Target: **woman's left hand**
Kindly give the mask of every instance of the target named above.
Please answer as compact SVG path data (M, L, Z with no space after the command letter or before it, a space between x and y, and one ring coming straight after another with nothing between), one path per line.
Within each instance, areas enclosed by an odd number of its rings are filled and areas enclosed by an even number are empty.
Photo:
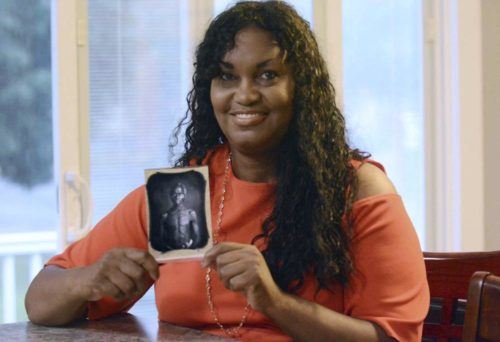
M248 302L253 309L263 313L279 301L283 294L272 278L271 274L263 256L259 250L253 245L227 242L220 243L213 247L206 253L202 263L202 267L211 267L216 270L220 279L226 288L233 291L244 293Z

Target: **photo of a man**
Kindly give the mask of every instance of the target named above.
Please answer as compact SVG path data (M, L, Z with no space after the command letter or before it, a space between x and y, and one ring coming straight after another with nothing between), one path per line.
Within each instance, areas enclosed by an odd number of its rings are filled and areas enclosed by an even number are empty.
M172 189L170 193L173 204L162 216L161 221L161 240L164 241L169 249L192 249L199 248L199 242L200 230L198 225L196 212L192 208L187 208L184 202L187 194L187 188L183 183L179 182Z
M205 249L211 245L210 222L210 207L208 190L208 172L203 169L197 170L192 168L186 169L175 169L164 169L146 170L146 186L148 206L149 239L151 252L159 260L177 259L202 256Z

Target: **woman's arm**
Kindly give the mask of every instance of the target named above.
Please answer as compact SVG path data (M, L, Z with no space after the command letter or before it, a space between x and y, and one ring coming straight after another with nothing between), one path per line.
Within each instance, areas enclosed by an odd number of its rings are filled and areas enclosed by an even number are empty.
M143 293L151 283L150 276L153 280L158 278L158 266L153 257L145 251L131 248L115 248L106 253L95 263L89 266L70 269L63 269L56 266L47 266L35 277L26 294L25 303L29 319L34 323L51 326L67 324L85 316L87 302L99 300L106 296L110 296L118 300L125 300Z
M55 266L49 265L40 271L31 284L27 292L25 299L25 304L28 317L33 323L45 325L63 325L84 317L86 309L86 298L81 292L79 280L85 272L85 268L78 268L66 270Z
M274 304L265 309L263 313L276 323L282 330L298 341L391 341L384 331L375 323L351 317L331 310L316 303L305 300L299 297L287 294L283 294Z

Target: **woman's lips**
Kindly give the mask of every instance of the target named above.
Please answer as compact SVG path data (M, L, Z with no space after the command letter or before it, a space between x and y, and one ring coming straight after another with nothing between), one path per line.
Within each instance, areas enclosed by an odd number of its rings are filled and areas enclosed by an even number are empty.
M233 119L233 121L236 125L244 127L253 126L257 125L261 123L265 120L266 116L264 113L232 113L230 114Z

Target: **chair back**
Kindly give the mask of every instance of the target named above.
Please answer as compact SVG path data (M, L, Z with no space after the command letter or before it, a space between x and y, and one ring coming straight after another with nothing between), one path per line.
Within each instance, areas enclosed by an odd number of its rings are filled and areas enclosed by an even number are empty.
M446 253L424 252L424 256L431 299L429 313L424 323L423 336L423 341L436 341L440 342L451 341L461 341L462 336L469 282L473 274L477 271L486 271L500 275L500 250L490 252L454 252Z
M463 342L481 341L500 342L500 277L487 272L475 272L470 282L463 335Z

